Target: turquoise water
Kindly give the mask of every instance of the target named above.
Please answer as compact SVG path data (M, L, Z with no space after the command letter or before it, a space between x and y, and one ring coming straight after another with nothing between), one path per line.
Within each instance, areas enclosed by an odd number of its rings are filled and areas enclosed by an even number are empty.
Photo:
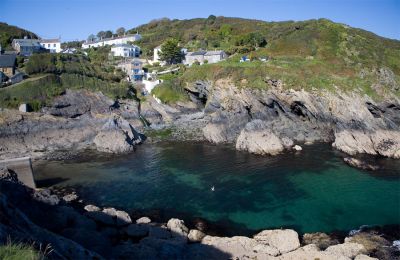
M111 206L135 212L161 212L165 218L170 217L192 218L199 217L228 228L232 234L249 234L261 229L289 227L301 232L349 230L365 225L400 224L400 160L380 159L370 159L385 168L375 172L362 171L348 166L342 161L344 155L332 149L329 144L318 144L304 147L303 151L298 153L290 152L274 157L264 157L236 151L230 147L199 143L163 143L159 144L146 144L138 147L135 153L118 157L101 154L82 155L77 159L66 161L52 161L34 165L35 177L41 186L74 187L84 200L102 206ZM211 186L215 186L215 191L211 191Z

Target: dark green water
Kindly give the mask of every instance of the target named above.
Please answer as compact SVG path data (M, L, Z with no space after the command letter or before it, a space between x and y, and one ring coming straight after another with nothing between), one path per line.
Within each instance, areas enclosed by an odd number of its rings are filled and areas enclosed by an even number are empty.
M385 168L375 172L362 171L348 166L342 161L342 154L334 150L327 144L318 144L304 147L303 151L299 153L291 152L273 157L262 157L236 151L229 147L195 143L142 144L133 154L116 157L96 154L82 156L78 159L67 161L53 161L35 165L35 177L42 186L74 187L84 200L102 206L112 206L130 211L137 210L144 212L156 209L168 216L183 217L199 217L229 228L232 234L248 234L260 229L287 227L293 228L300 232L347 230L355 229L362 225L400 224L400 160L372 159ZM211 191L211 186L215 186L215 192Z

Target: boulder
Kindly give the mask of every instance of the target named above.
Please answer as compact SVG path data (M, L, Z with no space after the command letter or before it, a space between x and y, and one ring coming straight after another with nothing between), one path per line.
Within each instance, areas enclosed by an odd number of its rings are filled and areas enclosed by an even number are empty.
M359 254L363 253L365 251L365 247L362 245L357 243L347 242L346 243L335 245L329 247L324 251L331 254L338 255L350 258L353 258Z
M100 131L96 136L94 140L94 144L95 144L98 151L110 153L114 153L118 154L130 152L134 150L134 146L131 139L125 132L121 130L116 129L114 130L108 130Z
M63 200L66 202L72 202L77 200L78 199L78 195L75 193L70 193L72 194L68 194L64 196L63 195Z
M168 229L171 231L173 237L177 237L179 236L184 237L186 238L188 234L188 229L184 224L184 222L185 221L173 218L169 220L167 224Z
M303 235L303 243L306 245L311 244L315 244L319 249L324 250L328 247L332 245L339 244L339 241L336 239L331 238L330 236L325 233L318 232L316 233L307 233Z
M355 158L349 157L347 157L343 159L347 164L353 167L359 168L365 170L372 170L370 171L378 170L380 167L376 165L373 165Z
M300 244L297 232L293 230L287 229L278 229L276 230L265 230L255 235L254 238L258 243L271 246L277 249L280 254L286 253L294 250L300 247Z
M266 245L258 243L255 239L250 238L241 236L227 237L216 237L206 235L202 240L199 245L206 245L219 251L219 254L224 254L229 255L231 259L242 259L246 257L251 259L264 258L269 255L270 256L276 256L280 253L276 248Z
M18 178L17 174L13 171L7 168L0 168L0 180L7 181L15 183L20 183L18 179Z
M60 200L57 195L51 194L51 191L47 189L42 189L40 190L36 190L33 194L33 198L38 201L42 202L46 204L53 205L57 205L60 201Z
M341 255L337 255L323 251L320 251L318 247L314 244L310 244L303 247L301 247L293 251L284 254L280 256L279 255L279 260L288 260L309 259L314 260L318 259L325 260L350 260L350 258Z
M302 149L302 147L298 145L296 145L292 148L297 151L301 151Z
M263 127L264 123L260 120L254 120L249 123L246 126L241 132L236 142L236 150L242 150L247 151L251 153L264 155L268 154L271 155L275 155L279 153L285 149L279 137L275 135L272 131Z
M107 214L108 215L112 216L115 221L115 224L118 226L123 226L132 223L132 221L129 215L129 214L124 211L117 210L114 208L104 208L102 212Z
M189 231L188 238L190 242L200 242L205 236L206 235L202 232L196 229L192 229Z
M142 217L136 220L137 225L138 224L146 224L151 223L151 219L147 217Z
M101 209L98 207L94 205L89 205L91 204L87 205L83 208L87 211L90 212L100 211Z
M133 222L132 221L128 213L127 213L123 211L116 210L115 208L104 208L102 211L89 211L85 213L86 215L94 220L99 223L107 225L120 226L124 226L129 224ZM94 210L96 210L96 208L95 207ZM93 209L92 207L91 210L93 210Z
M125 230L125 232L128 236L136 238L141 237L146 237L149 232L149 228L147 225L135 224L130 224Z
M362 254L357 255L354 259L355 260L380 260L377 258L372 257Z

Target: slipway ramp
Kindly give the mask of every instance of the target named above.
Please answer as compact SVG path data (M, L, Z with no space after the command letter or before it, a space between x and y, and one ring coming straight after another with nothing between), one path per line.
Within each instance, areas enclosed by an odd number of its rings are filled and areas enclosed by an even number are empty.
M20 158L16 158L10 159L0 160L0 168L7 168L10 170L14 171L17 175L19 180L27 186L32 188L36 188L36 185L33 176L33 170L32 166L31 159L30 157L22 157Z

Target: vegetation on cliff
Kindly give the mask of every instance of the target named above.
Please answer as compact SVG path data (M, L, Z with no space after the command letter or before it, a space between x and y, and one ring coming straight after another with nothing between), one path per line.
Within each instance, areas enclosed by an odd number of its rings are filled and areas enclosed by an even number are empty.
M9 25L6 23L0 22L0 44L2 48L7 49L12 49L11 44L13 39L18 38L22 38L26 36L29 38L38 38L37 35L29 31L15 26Z
M354 28L324 19L295 22L267 22L235 18L217 17L213 19L170 20L164 19L152 22L139 28L143 35L142 44L146 45L157 44L165 38L174 35L180 40L181 45L192 49L201 48L213 49L218 48L225 50L232 55L227 61L199 66L193 66L185 71L181 78L181 82L189 83L198 80L206 80L215 81L222 78L230 79L234 84L246 87L269 88L268 79L281 79L287 88L314 90L328 89L333 91L337 89L348 91L356 91L377 98L384 96L390 92L400 97L400 41L383 38L365 30ZM253 61L240 63L241 55L245 55ZM256 43L255 39L266 39L266 44ZM260 59L267 59L262 63Z
M50 103L52 98L61 94L67 89L88 89L94 91L100 91L112 98L122 97L126 97L128 94L129 83L121 81L124 75L123 71L115 70L113 66L102 66L92 63L90 59L82 55L58 54L36 54L31 56L25 67L25 71L31 78L20 83L0 90L0 106L15 108L22 103L28 103L35 111Z

